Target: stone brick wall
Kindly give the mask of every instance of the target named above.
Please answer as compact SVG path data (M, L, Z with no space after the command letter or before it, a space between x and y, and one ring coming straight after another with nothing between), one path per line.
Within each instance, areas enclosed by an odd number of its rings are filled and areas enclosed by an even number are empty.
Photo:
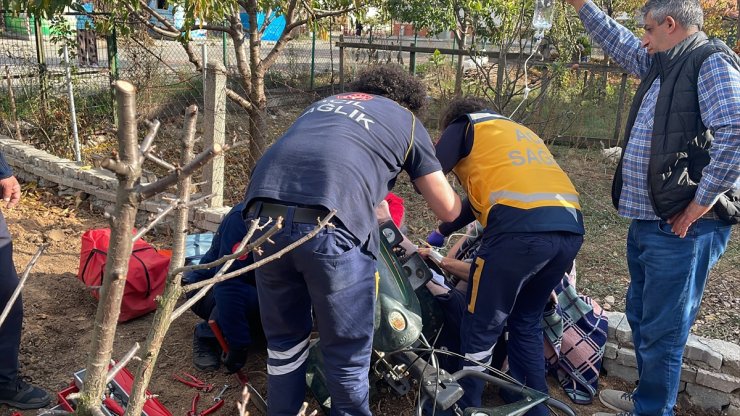
M682 367L679 403L693 405L709 410L720 412L729 416L740 416L740 346L729 342L691 335L684 351L684 362ZM609 319L609 331L603 363L603 367L609 375L632 382L638 379L637 365L631 330L625 315L618 312L606 312Z
M22 142L0 135L0 151L8 162L13 168L15 175L22 181L37 181L41 187L57 187L57 192L62 195L75 193L81 191L87 194L93 206L104 210L114 206L118 182L114 174L102 168L83 167L70 160L56 157ZM191 212L191 219L192 225L202 230L215 231L220 223L223 216L229 211L230 207L221 208L197 208ZM146 217L150 214L156 213L168 205L159 196L145 201L140 205L140 214L137 218L137 226L143 225L146 221Z

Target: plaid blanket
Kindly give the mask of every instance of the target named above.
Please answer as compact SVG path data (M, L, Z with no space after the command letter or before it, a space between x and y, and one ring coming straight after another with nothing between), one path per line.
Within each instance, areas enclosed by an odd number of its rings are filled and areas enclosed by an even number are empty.
M572 271L565 276L556 290L558 303L551 302L545 310L543 323L545 351L545 358L550 372L557 377L563 389L575 404L591 404L598 387L598 381L608 330L608 321L600 306L590 298L577 293L575 287L576 274L574 265Z

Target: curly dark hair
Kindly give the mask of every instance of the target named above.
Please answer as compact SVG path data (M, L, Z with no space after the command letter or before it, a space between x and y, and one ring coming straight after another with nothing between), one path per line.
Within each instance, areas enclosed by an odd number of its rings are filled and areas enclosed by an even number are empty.
M356 80L352 82L349 86L352 91L378 95L391 99L410 110L418 115L423 111L427 100L426 87L422 81L409 73L401 67L397 65L378 65L361 71L357 76Z
M461 116L488 108L488 103L479 97L467 96L466 97L462 97L452 100L441 114L439 120L439 129L442 131L446 129L451 123Z

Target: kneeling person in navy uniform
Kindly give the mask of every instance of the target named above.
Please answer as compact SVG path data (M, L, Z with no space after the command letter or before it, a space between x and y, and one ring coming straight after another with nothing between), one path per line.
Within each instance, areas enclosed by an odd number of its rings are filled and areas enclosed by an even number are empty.
M259 320L259 310L257 292L254 281L254 271L216 284L209 293L192 306L191 310L204 320L195 326L193 340L193 364L197 368L206 372L220 368L222 351L215 334L207 321L216 321L230 350L224 358L224 365L229 373L236 372L245 365L250 347L263 337ZM248 231L241 216L245 205L243 202L233 207L221 222L210 247L200 260L201 264L212 262L233 253ZM213 268L188 272L183 279L183 284L190 284L212 278L222 266L217 266ZM235 260L228 271L234 271L252 264L252 254L248 254ZM191 296L198 291L192 291L185 296Z

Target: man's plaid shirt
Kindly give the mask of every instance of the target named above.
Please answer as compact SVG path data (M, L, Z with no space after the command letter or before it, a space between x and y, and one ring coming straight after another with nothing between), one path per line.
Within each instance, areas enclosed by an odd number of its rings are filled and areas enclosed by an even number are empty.
M723 54L717 52L705 60L700 69L698 83L699 106L703 124L715 133L710 151L711 162L705 167L694 201L705 206L713 205L719 196L730 189L740 187L740 73L733 66L729 58ZM628 218L650 220L658 219L650 202L647 185L647 175L656 102L660 86L660 77L653 83L643 99L630 135L623 162L623 186L619 204L619 214ZM581 8L579 15L587 30L602 47L606 53L628 71L642 78L649 70L653 59L642 46L640 40L633 33L610 18L590 0Z

